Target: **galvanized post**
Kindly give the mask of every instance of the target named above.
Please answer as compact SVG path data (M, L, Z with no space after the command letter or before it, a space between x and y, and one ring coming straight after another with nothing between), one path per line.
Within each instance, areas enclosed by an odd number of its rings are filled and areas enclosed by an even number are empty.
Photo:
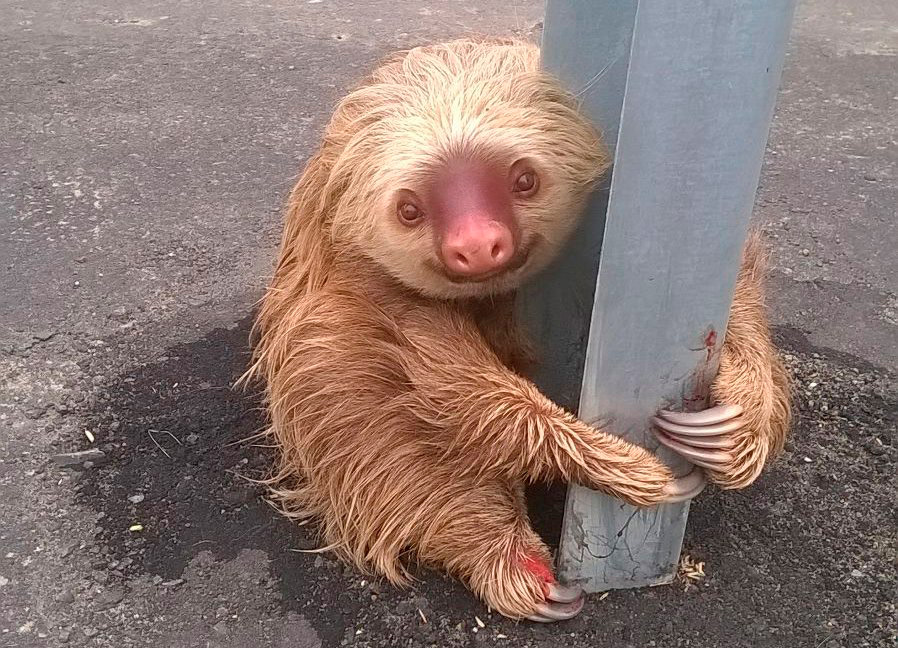
M648 417L663 405L702 408L723 339L740 257L753 204L792 17L795 0L643 1L547 0L542 64L578 94L586 111L602 129L614 159L610 180L593 196L582 228L558 262L523 292L521 311L542 351L544 366L535 378L548 395L589 421L611 420L610 430L652 449L681 473L690 467L659 446L648 429ZM581 582L589 592L670 582L676 572L688 510L688 502L641 510L573 484L568 491L558 563L561 580Z

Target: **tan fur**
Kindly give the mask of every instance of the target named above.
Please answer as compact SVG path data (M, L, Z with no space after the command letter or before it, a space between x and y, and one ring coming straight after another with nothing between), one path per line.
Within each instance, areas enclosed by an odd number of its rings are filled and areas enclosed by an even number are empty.
M712 387L712 398L718 402L741 405L746 424L736 436L733 461L721 471L709 471L711 479L722 488L734 489L747 487L758 477L766 463L781 452L791 421L791 390L789 377L770 336L764 301L764 275L766 268L766 258L759 232L752 232L746 245L729 319L717 378Z
M578 113L574 100L538 69L538 49L522 42L467 39L396 54L337 107L318 153L311 159L290 197L279 263L256 322L256 360L249 374L265 381L272 434L280 450L280 470L273 480L273 493L289 516L319 518L325 542L344 559L397 583L407 582L406 559L441 568L461 579L496 610L512 617L526 616L544 599L544 581L523 566L530 557L548 563L549 550L529 526L522 493L526 481L555 479L578 482L643 507L661 501L672 473L650 453L582 422L548 400L519 373L531 357L512 319L513 288L552 257L571 231L586 194L607 164L598 135ZM538 244L532 259L514 275L460 287L426 268L434 253L427 232L404 230L394 216L393 197L398 189L426 184L432 170L456 154L486 157L508 164L521 157L530 158L541 175L540 199L520 208L522 235ZM716 395L752 406L759 397L784 421L778 398L764 391L780 375L763 364L772 358L763 321L753 327L760 298L733 311L734 343L729 340ZM768 415L745 440L744 464L763 460L779 442L769 434ZM739 485L757 472L754 464L736 470ZM746 356L741 340L762 341L756 355ZM754 294L754 278L742 278L739 293ZM767 380L762 389L740 381Z

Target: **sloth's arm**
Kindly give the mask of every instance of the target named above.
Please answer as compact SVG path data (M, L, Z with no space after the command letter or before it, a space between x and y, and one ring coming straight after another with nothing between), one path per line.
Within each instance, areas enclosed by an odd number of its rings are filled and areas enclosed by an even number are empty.
M447 460L452 461L465 471L484 476L517 479L572 481L607 493L635 505L648 506L667 500L688 498L700 491L703 481L698 470L686 478L674 480L671 471L651 453L642 448L588 425L550 401L529 381L506 368L489 348L474 324L450 313L415 314L416 321L407 323L405 333L416 351L408 358L406 371L410 379L415 411L434 431L434 438Z
M758 477L767 462L781 452L791 421L790 383L788 375L771 338L764 302L765 257L758 235L753 233L746 245L722 352L719 373L712 387L712 398L719 405L709 411L690 414L662 412L655 421L660 430L659 440L696 464L705 468L710 479L724 488L736 489L748 486Z

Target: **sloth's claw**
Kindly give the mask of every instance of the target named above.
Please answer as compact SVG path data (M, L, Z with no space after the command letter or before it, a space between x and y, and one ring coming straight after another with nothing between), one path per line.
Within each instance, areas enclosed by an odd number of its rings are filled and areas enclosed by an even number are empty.
M674 423L667 419L657 416L652 419L653 424L669 435L673 436L696 437L701 437L725 435L740 429L744 423L740 417L735 418L722 422L707 425Z
M579 597L570 602L561 602L549 600L536 606L535 612L527 617L529 620L542 623L548 623L570 619L579 614L583 607L585 599L581 591Z
M674 412L663 410L652 421L656 429L655 433L660 443L676 452L694 464L707 469L718 470L724 465L732 461L733 457L729 451L734 447L731 435L743 427L745 421L741 418L742 408L737 405L720 405L700 412Z
M576 584L564 585L557 582L550 566L539 556L530 555L522 561L525 569L540 579L543 590L545 601L539 603L526 618L533 621L547 623L571 618L580 612L584 603L584 595L582 587Z
M699 466L707 468L716 469L720 467L719 464L725 464L732 460L730 453L720 450L698 449L679 441L675 440L661 432L656 432L656 436L662 444L681 455L692 463Z
M577 601L583 597L583 588L577 585L566 586L555 583L549 583L548 590L547 599L554 602L561 603L572 603Z
M665 487L665 492L668 496L665 503L679 502L691 499L697 495L704 489L706 482L704 475L701 470L693 470L685 476L676 479Z
M699 449L726 450L732 449L733 445L732 440L729 436L724 435L716 436L707 436L687 437L670 433L665 430L664 436L688 446Z
M734 405L722 404L697 412L676 412L665 410L659 410L659 417L673 423L692 427L712 425L725 422L738 416L742 413L742 408L738 405Z

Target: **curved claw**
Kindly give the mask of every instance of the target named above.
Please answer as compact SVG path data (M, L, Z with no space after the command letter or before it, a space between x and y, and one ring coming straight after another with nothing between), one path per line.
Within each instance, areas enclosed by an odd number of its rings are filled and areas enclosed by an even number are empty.
M666 432L674 436L703 437L725 435L738 430L743 427L744 423L743 419L739 418L731 419L721 423L716 423L705 426L677 423L670 422L669 420L657 416L652 418L652 423Z
M717 436L712 436L690 437L683 435L671 434L665 430L665 435L669 438L694 448L699 448L727 450L735 447L731 437L725 435Z
M565 603L560 602L548 601L537 606L534 614L528 615L528 620L544 623L548 623L570 619L579 614L584 605L585 597L582 595L574 601Z
M743 411L741 406L732 404L723 404L698 412L675 412L666 410L662 410L658 413L661 418L674 424L689 426L700 426L715 425L727 421L740 415Z
M669 496L664 502L679 502L694 498L703 490L706 484L706 480L701 470L693 470L685 476L676 479L665 487L665 493Z
M714 470L720 469L720 464L724 464L732 461L732 454L721 450L703 450L697 449L669 437L662 432L656 432L656 437L662 444L681 455L695 465Z
M548 591L547 598L551 601L561 603L571 603L575 602L583 597L583 589L578 585L565 586L557 583L552 583L548 584Z

